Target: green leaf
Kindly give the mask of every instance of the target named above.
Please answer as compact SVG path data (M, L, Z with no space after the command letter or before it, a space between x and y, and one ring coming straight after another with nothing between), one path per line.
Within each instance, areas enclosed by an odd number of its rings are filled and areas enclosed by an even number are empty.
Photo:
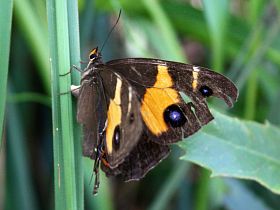
M0 102L0 150L1 152L2 135L4 118L6 99L7 82L8 70L9 57L10 49L11 26L12 22L12 11L13 1L7 0L1 0L0 3L1 7L0 8L0 35L1 33L0 40L0 61L1 65L0 74L0 97L1 95Z
M70 91L71 81L70 74L68 74L70 67L70 60L75 61L79 55L78 53L72 54L70 56L70 42L71 46L75 45L74 49L79 49L79 44L72 43L78 40L75 36L70 38L69 32L74 33L75 30L69 30L69 26L77 28L77 27L70 24L77 24L79 21L69 20L69 15L73 14L74 9L69 8L77 6L77 2L75 0L67 1L61 1L47 0L48 23L49 25L50 57L52 76L52 103L53 125L53 132L54 168L55 190L55 209L63 209L74 210L83 208L83 182L81 181L77 181L77 175L82 180L83 177L80 166L78 163L81 162L81 158L75 158L75 152L81 153L79 149L75 148L77 145L74 141L73 127L72 100ZM78 18L77 12L74 16Z
M196 134L186 140L179 143L182 149L186 151L186 154L181 158L193 162L212 171L212 176L220 176L231 177L255 180L275 193L280 194L280 184L279 180L280 174L280 129L268 123L263 124L247 121L243 121L229 117L215 111L214 114L215 120L211 122L207 127L206 125L200 135Z

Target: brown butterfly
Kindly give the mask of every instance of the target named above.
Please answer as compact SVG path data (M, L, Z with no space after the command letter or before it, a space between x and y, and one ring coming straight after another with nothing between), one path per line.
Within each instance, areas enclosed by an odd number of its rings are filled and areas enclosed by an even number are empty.
M213 117L208 108L205 98L213 96L223 99L231 108L237 99L238 91L234 84L224 76L205 68L187 64L156 59L136 58L116 59L103 64L98 48L94 48L89 55L90 60L83 72L79 89L72 90L78 98L77 120L83 125L84 138L83 149L84 155L95 160L94 170L96 174L94 192L97 192L99 184L98 171L100 163L103 171L109 176L117 176L125 181L141 179L146 173L169 154L169 145L189 136L196 132L204 125L211 121ZM183 100L180 91L188 97L189 103Z

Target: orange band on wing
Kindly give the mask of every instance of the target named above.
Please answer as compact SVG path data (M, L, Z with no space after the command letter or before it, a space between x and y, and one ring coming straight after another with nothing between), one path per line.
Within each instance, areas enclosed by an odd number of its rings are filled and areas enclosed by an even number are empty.
M155 84L152 88L147 88L144 97L142 101L141 111L142 117L146 125L150 131L154 134L158 136L162 133L167 131L168 127L164 120L163 114L166 108L171 105L179 102L180 101L178 92L172 88L173 86L173 82L171 77L168 72L168 67L164 65L158 65L157 69L158 72Z
M120 79L117 79L116 89L115 92L115 96L113 100L110 100L109 109L108 107L107 115L107 119L106 138L106 145L107 153L110 154L112 153L113 147L113 137L115 128L121 123L121 114L122 116L121 109L121 105L120 107L121 101L121 85L122 83Z

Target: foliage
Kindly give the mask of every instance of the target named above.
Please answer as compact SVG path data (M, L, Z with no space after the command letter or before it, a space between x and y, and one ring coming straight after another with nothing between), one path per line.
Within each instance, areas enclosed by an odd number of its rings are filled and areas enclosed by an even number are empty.
M5 188L0 189L0 209L84 209L83 195L85 190L85 209L198 209L276 209L280 206L279 195L279 136L280 70L279 14L280 5L278 1L253 0L249 1L218 0L204 1L143 0L136 3L129 0L104 0L58 1L14 0L14 20L13 25L10 14L0 13L6 21L0 21L0 29L7 31L0 36L1 53L1 86L8 82L6 125L1 153L0 170L5 172L5 177L0 176L0 185L5 182ZM75 121L75 104L68 93L70 84L78 82L77 71L60 78L59 74L68 72L72 64L79 66L81 45L81 61L86 60L88 52L94 47L102 44L115 21L120 8L123 10L121 19L102 52L104 60L125 57L155 57L169 60L186 61L214 69L230 77L238 86L240 93L238 101L233 109L228 110L217 100L208 101L212 107L220 112L213 111L216 118L200 132L174 146L171 155L139 182L125 183L101 177L101 188L98 197L91 196L92 188L91 176L93 163L88 159L82 159L80 143L82 135L77 132L79 128ZM0 113L4 113L5 89L1 89ZM9 50L10 54L9 79L6 78ZM49 106L50 93L52 93L52 111ZM2 48L3 43L7 45L11 39L11 47ZM12 25L12 36L8 32L8 25ZM11 1L1 0L1 10L4 1L8 5ZM211 170L213 178L209 178L209 172L207 168ZM241 179L223 178L223 176L239 178ZM79 2L79 25L77 19ZM83 176L85 181L83 190Z

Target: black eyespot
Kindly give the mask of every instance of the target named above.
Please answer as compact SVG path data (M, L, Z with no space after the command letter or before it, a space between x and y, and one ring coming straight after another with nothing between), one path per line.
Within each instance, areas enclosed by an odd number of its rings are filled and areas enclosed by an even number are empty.
M117 150L118 150L120 146L120 142L121 136L120 129L119 125L117 126L116 127L114 131L113 140L114 149Z
M134 113L132 113L130 114L129 123L131 124L134 120Z
M94 53L93 53L89 55L89 59L91 60L96 59L97 55Z
M212 95L213 93L212 89L211 89L207 86L201 86L199 90L203 96L208 97Z
M164 112L164 118L165 122L169 124L173 127L178 127L183 126L186 122L187 121L185 116L181 109L180 109L178 105L173 104L166 108L166 110Z

